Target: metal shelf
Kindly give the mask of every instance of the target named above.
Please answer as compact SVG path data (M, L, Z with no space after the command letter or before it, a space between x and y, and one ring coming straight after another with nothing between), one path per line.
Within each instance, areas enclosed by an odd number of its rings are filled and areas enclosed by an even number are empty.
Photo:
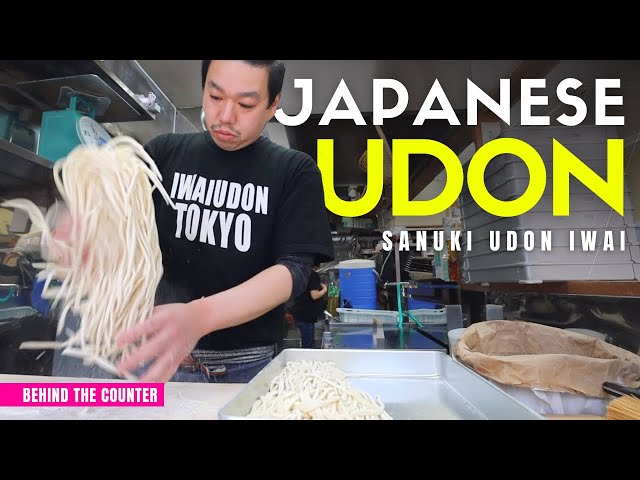
M147 93L153 89L151 80L135 61L128 60L0 60L0 80L3 72L10 72L11 86L17 89L41 111L60 108L57 104L60 86L69 86L80 92L100 97L110 97L111 103L105 114L96 119L99 123L112 122L131 122L155 120L156 116L141 103L133 89L138 93Z
M545 282L538 284L503 283L483 284L462 284L460 288L464 291L491 292L503 292L537 294L556 294L579 295L607 296L626 297L640 297L640 281L599 281L583 281Z
M95 74L86 74L74 76L16 83L15 87L24 95L34 99L41 104L46 105L48 110L57 110L67 108L69 103L68 97L61 101L60 95L63 88L67 88L78 94L93 98L96 104L95 119L98 123L111 122L121 122L145 120L149 120L154 118L152 114L143 109L142 113L132 105L133 101L133 94L129 91L122 90L123 86L119 84L120 90L116 91L102 78Z
M30 151L0 138L0 192L9 188L22 187L31 187L35 185L49 187L53 185L52 166L52 162Z

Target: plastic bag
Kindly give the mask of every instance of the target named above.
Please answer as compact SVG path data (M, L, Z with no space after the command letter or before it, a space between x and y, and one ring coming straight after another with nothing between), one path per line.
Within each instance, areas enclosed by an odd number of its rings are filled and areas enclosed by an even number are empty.
M609 395L601 388L606 381L636 387L640 386L640 356L597 338L553 327L528 322L496 320L473 324L464 331L451 351L459 361L480 374L506 386L525 387L545 392L560 392L604 399Z

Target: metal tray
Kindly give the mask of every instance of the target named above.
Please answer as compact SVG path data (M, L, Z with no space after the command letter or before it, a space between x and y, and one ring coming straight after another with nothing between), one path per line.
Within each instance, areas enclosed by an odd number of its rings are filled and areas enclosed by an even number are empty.
M219 412L219 418L225 420L249 419L247 415L255 401L268 390L269 382L280 373L287 362L304 360L331 361L347 374L353 387L381 397L387 411L395 420L442 419L495 420L499 419L538 420L543 418L470 369L458 363L441 351L415 350L285 349L259 373L231 400Z

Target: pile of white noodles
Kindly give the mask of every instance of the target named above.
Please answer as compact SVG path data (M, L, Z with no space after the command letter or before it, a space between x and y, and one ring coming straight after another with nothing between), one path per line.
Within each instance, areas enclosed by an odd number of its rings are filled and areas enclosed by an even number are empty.
M5 207L23 209L28 213L35 226L41 230L43 254L56 252L56 258L48 258L39 277L46 277L42 297L53 300L52 309L59 306L58 334L63 331L67 314L71 311L80 317L80 328L74 332L67 329L69 336L65 342L24 342L20 348L64 348L63 354L83 358L86 364L95 364L117 375L115 364L124 352L116 346L115 339L119 333L144 320L150 315L154 306L155 291L162 275L162 260L159 246L152 192L157 187L167 203L176 208L161 183L162 177L154 162L139 143L128 137L118 137L101 146L79 146L52 167L56 185L70 213L73 227L68 241L53 239L45 218L35 204L25 199L8 200L1 205ZM54 278L62 282L57 287L51 283Z
M392 418L385 410L385 406L379 397L374 398L366 392L353 389L346 379L346 374L335 366L332 362L312 361L290 361L279 375L273 379L268 392L255 401L247 417L253 417L277 419L374 420L391 420Z

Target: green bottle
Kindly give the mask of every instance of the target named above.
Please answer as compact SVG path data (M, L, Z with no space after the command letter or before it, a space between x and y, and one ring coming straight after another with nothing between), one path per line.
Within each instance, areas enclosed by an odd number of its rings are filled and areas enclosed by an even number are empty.
M328 298L327 309L331 315L336 316L338 315L337 310L339 304L340 290L338 284L332 280L329 285L327 291L328 289Z

